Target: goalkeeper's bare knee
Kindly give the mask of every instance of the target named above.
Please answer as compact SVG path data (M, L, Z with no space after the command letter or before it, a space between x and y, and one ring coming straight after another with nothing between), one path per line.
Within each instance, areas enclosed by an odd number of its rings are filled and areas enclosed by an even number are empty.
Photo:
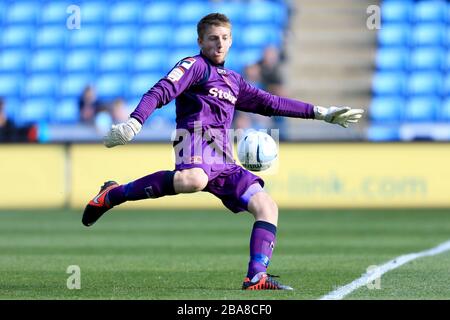
M206 186L208 182L208 177L204 171L200 168L193 168L191 169L187 169L180 171L176 171L174 178L174 187L176 193L190 193L197 192L203 190Z

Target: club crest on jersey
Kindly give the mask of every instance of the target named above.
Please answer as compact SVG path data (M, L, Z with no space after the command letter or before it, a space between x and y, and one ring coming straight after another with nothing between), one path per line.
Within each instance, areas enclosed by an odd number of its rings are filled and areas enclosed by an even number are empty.
M220 74L225 75L227 74L225 69L219 68L217 68L217 72Z

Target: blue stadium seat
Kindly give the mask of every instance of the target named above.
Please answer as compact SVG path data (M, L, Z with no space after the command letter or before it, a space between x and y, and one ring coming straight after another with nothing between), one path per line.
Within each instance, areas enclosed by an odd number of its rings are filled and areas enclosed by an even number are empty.
M81 22L83 25L88 24L86 25L93 24L100 24L104 22L106 15L109 11L110 7L110 3L106 1L85 1L80 4L81 18ZM83 26L81 29L85 28Z
M106 47L114 47L133 48L135 44L135 40L137 31L137 28L133 25L129 25L125 26L115 26L110 28L105 31L104 36L103 45Z
M49 118L49 110L53 110L55 103L54 99L48 98L38 98L36 99L29 99L25 100L16 114L16 123L20 125L23 124L43 122L47 122Z
M128 72L131 62L133 58L133 52L129 50L119 50L118 49L114 50L102 51L99 61L98 59L98 71L103 72Z
M404 93L406 77L405 73L401 72L378 72L374 74L372 85L372 90L375 95L400 95Z
M1 41L1 45L5 48L19 47L24 48L28 48L31 44L33 38L34 40L34 26L28 25L23 25L19 26L14 24L13 26L9 26L5 28L2 27L2 32L0 33Z
M409 0L398 0L386 1L386 0L382 2L381 10L381 14L382 22L409 22L410 17L413 6L413 2Z
M450 98L448 98L443 101L443 102L438 113L438 119L441 121L449 122L450 120Z
M440 99L435 96L425 96L423 97L418 97L412 98L407 101L406 106L404 113L404 120L410 122L431 122L435 120L440 104Z
M109 11L108 23L115 25L117 24L124 23L131 24L139 22L141 11L141 3L136 1L125 1L123 2L117 2L110 6Z
M367 133L367 139L370 141L378 142L389 141L398 141L400 138L399 131L399 127L395 125L389 125L375 124L377 125L372 125L368 128Z
M392 70L396 70L400 71L404 69L408 64L409 50L403 47L382 47L377 50L376 57L376 67L380 70L385 70L383 71Z
M65 44L67 34L68 34L69 30L58 25L56 26L46 26L41 28L36 31L34 45L39 48L48 47L63 48Z
M444 44L445 40L446 28L445 24L433 23L425 23L421 24L417 24L412 30L411 39L411 44L417 46L439 46Z
M242 45L246 48L263 48L267 46L272 45L279 47L282 43L282 36L281 30L274 25L270 24L260 25L253 24L244 28L241 37Z
M447 12L447 3L443 0L429 0L417 2L414 6L413 13L412 17L414 22L444 22L446 18Z
M4 17L6 23L11 24L35 24L37 16L40 11L40 2L36 1L17 1L10 4L7 8L6 13Z
M113 73L109 74L103 74L98 77L94 85L97 91L97 94L100 99L112 99L118 97L124 97L126 90L127 83L129 83L128 74Z
M65 99L57 102L55 106L50 113L50 123L69 124L76 124L79 120L79 108L77 99Z
M240 1L238 2L229 2L221 1L219 2L213 2L211 7L212 12L219 12L225 14L230 20L233 26L233 28L238 25L245 22L245 17L246 7L245 3Z
M54 74L42 74L38 75L32 75L26 79L24 89L22 94L26 97L49 97L54 96L56 92L56 88L58 87L60 81L58 76Z
M188 24L190 25L195 24L204 16L211 13L210 4L209 2L197 1L189 1L181 3L174 12L175 16L175 21L181 24Z
M143 8L141 18L141 23L146 24L165 24L170 25L174 17L174 13L177 9L177 6L175 2L167 1L160 1L156 2L150 2Z
M437 95L441 94L442 90L442 86L443 82L442 75L440 72L415 72L410 75L407 82L407 93L410 95Z
M198 54L198 52L194 51L191 49L179 49L177 50L171 51L168 57L168 63L170 66L166 71L165 69L164 75L170 71L175 64L182 59L188 57L193 56Z
M69 13L67 13L67 9L74 1L63 0L65 1L59 0L61 1L49 2L45 3L42 8L40 12L39 23L42 25L57 25L60 27L66 25L67 18L69 17Z
M172 45L177 48L192 48L193 46L197 46L197 35L196 26L194 25L182 25L180 26L174 30L174 34L176 34L176 35L173 39Z
M440 69L444 67L444 62L445 52L442 47L419 47L412 50L411 54L410 65L410 69L414 71L417 70L431 70L435 69L436 71L440 71Z
M139 74L134 74L130 80L130 82L127 93L127 97L138 97L143 95L159 81L163 76L159 73L141 73Z
M400 122L402 118L402 113L405 107L405 102L402 96L382 96L380 97L376 97L372 100L370 108L370 116L371 120L375 122L386 123L393 123Z
M162 49L149 49L145 50L141 50L136 53L133 58L133 64L132 68L133 72L167 72L170 67L168 61L168 50Z
M263 48L252 48L254 49L249 49L241 50L240 54L240 58L242 65L243 66L256 63L257 62L261 60L263 52Z
M173 36L173 29L168 25L152 25L141 29L138 36L138 46L141 48L153 48L157 47L166 48L172 40Z
M245 12L245 16L244 20L249 24L269 24L273 23L279 27L284 27L288 19L288 15L287 8L283 3L270 1L251 1L247 3L247 7Z
M410 32L410 25L403 23L385 23L382 27L378 32L377 37L378 35L378 41L380 46L403 46L409 44Z
M449 73L445 75L444 74L444 78L442 86L442 95L446 97L450 97L450 75Z
M14 49L9 50L2 50L0 54L0 70L8 72L25 72L28 61L30 55L28 50Z
M32 72L52 72L56 73L60 71L64 53L64 51L59 50L55 50L42 50L36 51L32 54L30 62L29 69Z
M97 64L97 61L100 55L97 50L87 49L81 49L79 50L74 50L68 53L67 53L63 68L65 72L90 72L94 71Z
M103 37L104 31L102 27L98 26L92 26L84 26L77 30L78 29L71 30L68 34L68 46L72 48L76 48L85 47L93 48L99 46L100 41Z
M23 85L24 76L23 73L8 73L6 74L0 74L0 97L19 97L21 93L21 89Z
M78 73L74 74L69 74L61 78L59 85L58 91L58 95L63 98L71 98L71 99L80 97L83 91L88 85L93 83L95 79L93 75L89 73Z

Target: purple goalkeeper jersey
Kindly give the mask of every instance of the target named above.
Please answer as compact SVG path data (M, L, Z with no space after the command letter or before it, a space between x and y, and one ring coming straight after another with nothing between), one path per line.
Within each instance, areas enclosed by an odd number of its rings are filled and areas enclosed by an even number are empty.
M246 82L241 75L221 65L215 64L202 54L180 60L171 71L151 88L148 92L144 94L139 104L130 116L137 119L142 125L154 110L161 107L176 98L176 119L177 129L183 129L193 132L200 125L203 132L210 130L215 131L220 130L224 141L220 143L226 153L228 142L226 131L231 128L234 112L236 110L255 113L268 116L285 116L310 119L314 118L313 105L295 100L276 96L255 87Z

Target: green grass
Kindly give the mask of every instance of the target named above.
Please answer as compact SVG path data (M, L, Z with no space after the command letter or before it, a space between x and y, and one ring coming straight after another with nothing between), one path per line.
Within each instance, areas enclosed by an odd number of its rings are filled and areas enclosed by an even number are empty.
M368 266L380 264L400 255L429 249L450 238L450 210L419 210L348 210L280 211L278 241L269 271L282 276L280 280L296 289L292 292L245 292L240 289L248 261L248 244L253 219L247 214L234 215L225 211L116 211L108 214L90 229L80 225L81 213L73 211L0 211L0 299L235 299L316 299L336 288L352 281L361 276ZM347 299L450 299L448 287L450 256L448 252L441 255L419 259L383 275L380 290L358 289ZM78 265L81 269L81 290L69 290L66 286L67 275L66 270L69 265Z

